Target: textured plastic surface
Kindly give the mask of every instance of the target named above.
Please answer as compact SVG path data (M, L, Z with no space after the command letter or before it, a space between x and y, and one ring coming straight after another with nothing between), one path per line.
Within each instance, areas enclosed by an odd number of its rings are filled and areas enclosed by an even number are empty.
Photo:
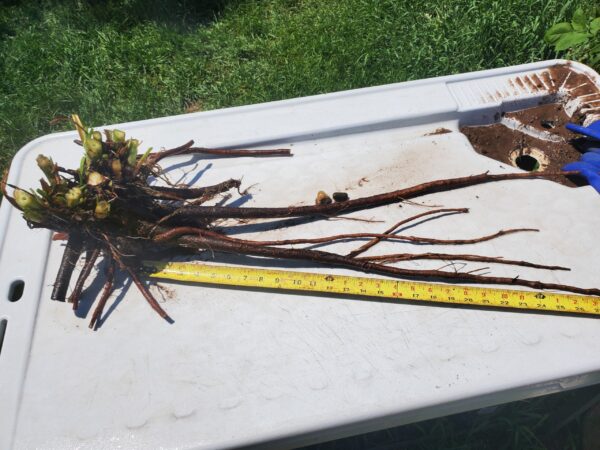
M176 323L169 325L158 318L134 289L115 294L107 321L97 333L87 329L88 320L74 316L68 305L48 300L62 249L46 230L29 230L19 214L4 201L0 213L0 318L6 326L0 361L0 448L160 448L211 448L258 444L285 448L600 382L600 328L598 319L420 305L163 283L157 294ZM497 112L531 106L548 95L543 90L515 92L496 98L511 77L539 72L558 62L547 62L245 107L118 125L149 146L173 147L191 138L206 146L291 146L295 157L263 159L197 159L196 171L187 175L178 160L171 167L172 178L208 184L243 175L244 186L254 185L251 198L231 199L234 204L275 205L311 203L317 190L346 191L354 198L443 177L518 170L477 154L458 129L460 124L490 122ZM469 251L569 266L573 271L557 273L492 265L495 274L526 277L590 287L598 287L600 200L592 187L570 188L546 180L523 180L483 185L421 198L424 204L471 208L471 213L419 224L411 233L443 238L476 236L515 226L540 228L539 234L517 234L468 247ZM78 164L80 150L72 143L74 132L42 137L23 148L13 162L9 181L24 187L35 186L40 175L33 159L41 152L70 167ZM265 233L268 238L385 229L388 224L423 210L420 206L392 205L351 215L387 221L383 223L336 220ZM14 303L6 298L13 281L25 281L23 297ZM290 267L306 270L350 273L298 263ZM273 266L272 262L239 258L232 261ZM597 77L588 67L573 64L574 69ZM92 286L85 308L100 286ZM340 243L335 250L354 248L350 243ZM441 127L453 132L431 135Z

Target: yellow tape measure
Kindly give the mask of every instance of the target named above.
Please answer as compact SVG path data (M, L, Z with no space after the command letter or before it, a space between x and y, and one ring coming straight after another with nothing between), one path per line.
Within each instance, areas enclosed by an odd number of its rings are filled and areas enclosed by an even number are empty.
M548 292L523 291L493 288L426 283L391 279L384 279L290 271L176 262L161 262L145 261L150 277L197 283L240 286L312 292L319 292L385 298L421 302L437 302L475 306L512 308L533 310L600 315L600 297L596 297Z

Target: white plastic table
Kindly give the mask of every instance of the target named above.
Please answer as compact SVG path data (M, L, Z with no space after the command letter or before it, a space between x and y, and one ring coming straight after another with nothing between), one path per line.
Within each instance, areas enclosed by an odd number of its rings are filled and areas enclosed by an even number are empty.
M51 240L48 230L29 230L17 211L3 201L0 213L0 322L5 329L0 357L0 448L220 448L236 446L294 447L600 382L600 321L592 318L377 301L168 283L155 292L175 322L171 325L158 318L134 289L120 289L111 301L109 316L97 333L88 330L87 310L100 285L92 286L80 316L74 315L68 304L50 301L50 292L64 243ZM317 191L345 191L354 198L440 178L490 172L497 173L519 170L477 154L458 129L461 124L491 122L498 111L524 108L549 97L548 92L526 90L494 97L516 75L540 73L558 61L546 62L279 102L117 125L149 146L170 148L191 139L204 146L291 147L294 158L195 159L196 171L185 174L190 157L173 160L172 178L207 185L232 177L243 177L243 186L252 186L252 198L230 200L247 205L311 204ZM546 180L523 180L488 184L419 198L423 204L470 208L471 212L418 224L410 234L446 238L472 237L515 226L540 228L540 233L517 234L469 247L469 251L569 266L570 273L491 265L491 270L501 276L520 276L587 287L600 286L600 199L591 187L570 188ZM67 167L77 166L82 151L73 142L75 133L60 133L39 138L23 148L13 162L9 181L24 187L34 187L41 176L33 159L42 152ZM382 220L386 223L343 220L320 221L300 227L264 232L270 238L386 229L389 224L422 211L422 207L404 203L353 213L349 217ZM352 272L300 263L277 264L268 261L229 258L228 262L332 273ZM12 282L25 281L23 297L14 303L6 299ZM572 67L596 80L598 76L581 64ZM355 247L357 243L341 243L331 249L340 252ZM382 242L380 252L401 248ZM409 267L432 267L425 262L411 262ZM429 134L442 126L452 133ZM435 248L449 253L457 248Z

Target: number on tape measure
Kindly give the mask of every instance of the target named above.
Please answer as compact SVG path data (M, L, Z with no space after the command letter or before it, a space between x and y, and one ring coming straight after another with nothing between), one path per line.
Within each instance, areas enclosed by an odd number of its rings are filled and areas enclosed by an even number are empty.
M524 309L600 315L600 298L569 294L533 292L465 286L452 286L439 284L353 276L327 275L314 273L214 265L194 263L164 263L151 261L145 263L151 277L199 283L234 285L272 289L285 289L367 296L423 302L441 302L465 305Z

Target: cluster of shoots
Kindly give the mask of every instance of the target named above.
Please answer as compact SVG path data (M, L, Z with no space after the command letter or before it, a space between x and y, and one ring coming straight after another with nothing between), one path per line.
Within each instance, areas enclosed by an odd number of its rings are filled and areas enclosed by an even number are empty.
M117 129L105 130L104 134L91 128L85 128L76 114L71 117L79 134L84 153L77 171L63 169L50 158L43 155L37 156L36 161L44 176L40 181L41 187L35 190L26 191L21 189L14 189L14 200L23 212L25 219L34 224L44 223L48 219L47 215L57 210L67 214L75 223L92 219L103 220L109 217L111 210L111 202L117 197L112 187L114 183L126 182L136 177L152 149L148 149L142 156L138 157L140 142L136 139L127 139L125 132Z

